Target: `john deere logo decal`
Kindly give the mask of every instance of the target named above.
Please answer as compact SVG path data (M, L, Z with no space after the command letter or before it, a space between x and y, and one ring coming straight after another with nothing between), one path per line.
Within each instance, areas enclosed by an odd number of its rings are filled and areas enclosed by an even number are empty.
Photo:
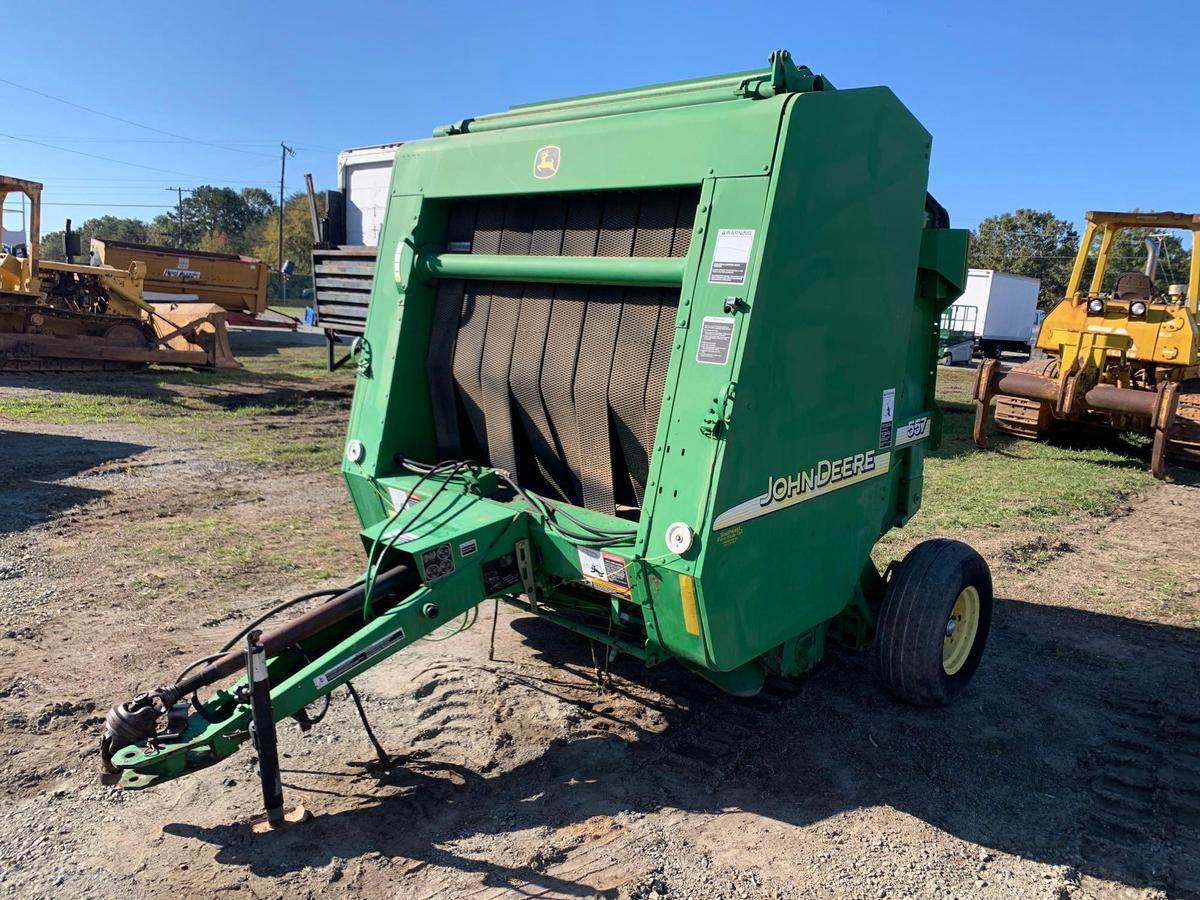
M536 153L533 170L534 177L540 179L547 179L556 175L559 167L561 149L555 145L549 145L540 148Z

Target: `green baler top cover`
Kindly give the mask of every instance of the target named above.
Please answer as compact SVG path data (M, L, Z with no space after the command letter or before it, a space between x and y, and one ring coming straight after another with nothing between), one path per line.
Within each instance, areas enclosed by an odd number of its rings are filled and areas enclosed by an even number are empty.
M960 293L965 279L965 232L949 230L942 210L926 194L931 137L887 88L837 90L778 50L768 70L534 104L449 125L398 149L351 418L344 471L364 529L373 543L399 506L432 501L401 463L474 457L598 529L626 526L637 534L601 548L567 540L519 495L451 484L449 488L529 516L538 588L546 602L595 594L612 601L615 619L642 622L647 659L674 655L706 671L731 672L836 616L855 598L875 540L919 508L924 454L941 430L933 397L940 312ZM506 548L484 546L443 515L436 534L401 535L414 556L443 545L459 570ZM529 588L480 575L484 595Z

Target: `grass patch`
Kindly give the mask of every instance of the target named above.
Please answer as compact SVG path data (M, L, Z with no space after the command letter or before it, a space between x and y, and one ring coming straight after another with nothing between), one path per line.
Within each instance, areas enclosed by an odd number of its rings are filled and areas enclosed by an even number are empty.
M115 555L139 571L129 579L128 586L136 598L155 599L186 575L205 583L213 582L228 586L254 586L261 572L285 579L292 573L325 578L337 567L337 549L320 540L321 527L308 517L294 515L242 517L237 511L223 510L206 516L194 517L183 515L140 523L135 536L116 538ZM321 547L318 553L296 554L297 546L309 548Z
M288 304L286 305L274 304L269 305L270 310L299 320L303 322L306 309L309 308L305 305L296 305Z
M344 435L342 431L326 436L309 436L299 439L289 438L285 431L275 430L266 432L235 431L231 433L213 432L206 437L221 445L227 453L237 459L252 463L273 465L288 464L308 469L336 472L340 466Z
M243 369L215 371L160 368L123 372L15 377L4 382L18 390L0 390L0 418L64 425L112 422L148 424L214 444L224 456L252 463L286 465L335 472L339 466L343 428L326 435L308 425L312 414L328 413L343 419L354 375L349 371L326 372L323 347L265 344L238 353ZM279 424L253 421L278 416Z
M1116 511L1129 497L1152 487L1156 483L1150 472L1143 444L1097 433L1095 442L1066 444L1019 440L990 430L991 448L980 452L970 438L975 405L970 400L974 371L942 368L939 373L938 395L945 417L942 446L926 459L922 509L903 531L890 534L892 540L934 533L957 533L965 530L1007 527L1045 529L1062 520L1079 515L1106 516Z
M1005 562L1018 571L1032 572L1063 555L1075 551L1075 547L1066 542L1054 540L1043 535L1013 544L1006 548L1001 555Z

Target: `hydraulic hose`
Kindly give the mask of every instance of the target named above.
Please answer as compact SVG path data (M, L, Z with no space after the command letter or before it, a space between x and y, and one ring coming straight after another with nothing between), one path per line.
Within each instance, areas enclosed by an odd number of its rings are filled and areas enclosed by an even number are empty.
M281 626L263 634L261 641L268 655L274 655L361 610L366 586L364 582L355 586ZM172 689L178 698L215 682L244 668L244 652L235 648L217 658L195 674L176 684ZM419 586L419 577L413 565L403 563L383 573L375 579L371 593L379 602L398 595L407 596Z
M116 706L107 714L105 732L101 740L101 780L106 783L115 783L121 772L112 762L112 755L121 748L154 737L158 720L178 700L241 670L245 664L244 653L239 649L212 656L201 670L169 687L160 687ZM261 642L268 655L275 655L360 611L366 589L365 583L360 583L262 636ZM375 579L372 592L377 609L385 610L420 587L420 579L416 567L403 562L381 574Z

